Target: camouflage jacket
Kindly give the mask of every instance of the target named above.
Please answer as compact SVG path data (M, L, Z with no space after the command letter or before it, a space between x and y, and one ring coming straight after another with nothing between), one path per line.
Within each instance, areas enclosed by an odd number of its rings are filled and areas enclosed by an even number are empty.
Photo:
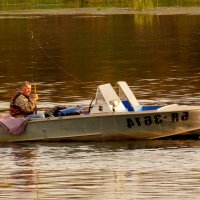
M36 106L36 102L29 97L30 96L26 96L21 92L19 91L18 90L12 98L10 104L10 112L11 116L16 117L24 117L30 114L33 114Z

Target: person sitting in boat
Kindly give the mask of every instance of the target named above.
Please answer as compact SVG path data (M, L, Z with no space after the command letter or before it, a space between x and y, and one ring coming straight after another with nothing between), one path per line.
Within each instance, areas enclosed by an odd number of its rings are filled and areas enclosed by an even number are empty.
M11 99L10 104L10 115L14 117L18 117L37 118L43 118L45 117L43 113L37 114L35 114L37 99L38 101L38 95L36 94L30 95L31 91L31 83L27 81L26 81L22 83L19 89L17 89L17 90Z

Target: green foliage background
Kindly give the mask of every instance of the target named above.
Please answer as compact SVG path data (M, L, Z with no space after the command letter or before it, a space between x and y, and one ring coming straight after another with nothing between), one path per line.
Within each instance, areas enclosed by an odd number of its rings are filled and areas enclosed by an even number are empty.
M167 6L200 6L200 0L0 0L0 9L3 10L22 9L53 8L59 8L76 7L74 8L81 7L130 7L134 9L140 10L145 9L154 9L158 7Z

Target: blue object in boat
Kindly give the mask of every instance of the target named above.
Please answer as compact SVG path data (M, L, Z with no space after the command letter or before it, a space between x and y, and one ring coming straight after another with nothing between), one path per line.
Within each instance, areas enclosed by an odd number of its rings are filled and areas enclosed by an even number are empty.
M71 107L61 110L58 111L58 116L64 116L75 115L79 115L81 110L83 107L84 106L73 106L75 107Z
M129 112L133 111L131 112L136 111L134 112L143 111L156 110L161 107L163 106L151 105L146 105L138 106L135 111L134 109L128 100L125 100L123 101L122 102L125 107Z

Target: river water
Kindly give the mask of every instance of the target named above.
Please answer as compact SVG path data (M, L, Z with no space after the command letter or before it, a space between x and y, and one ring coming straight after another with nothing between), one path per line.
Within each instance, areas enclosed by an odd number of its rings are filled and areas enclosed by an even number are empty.
M118 80L126 80L141 103L148 104L154 103L159 104L177 103L191 105L199 105L200 91L199 87L200 69L200 15L78 15L19 15L0 16L0 109L8 109L10 96L19 83L25 80L37 82L37 90L40 98L39 107L50 107L56 104L68 104L72 102L87 103L95 96L96 87L100 84L109 82L114 86ZM154 141L142 141L82 143L25 143L1 144L0 151L1 164L0 181L0 199L93 199L97 200L106 199L118 200L149 199L199 199L200 191L200 156L200 140L156 140Z

